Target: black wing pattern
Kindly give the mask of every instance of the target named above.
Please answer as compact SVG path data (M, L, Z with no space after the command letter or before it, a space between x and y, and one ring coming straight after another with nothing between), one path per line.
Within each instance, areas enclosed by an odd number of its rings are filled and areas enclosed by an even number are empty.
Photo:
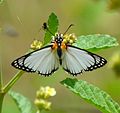
M87 51L71 45L69 45L68 44L67 49L68 50L64 51L62 61L62 65L64 70L73 75L76 75L82 73L84 71L91 71L95 69L99 68L106 64L108 62L105 59L100 56Z
M13 66L19 69L29 72L36 72L42 75L48 76L52 74L54 72L59 68L59 61L56 55L57 55L56 51L55 51L51 49L52 45L47 45L49 46L46 46L38 50L31 53L25 55L17 59L12 62L12 66Z

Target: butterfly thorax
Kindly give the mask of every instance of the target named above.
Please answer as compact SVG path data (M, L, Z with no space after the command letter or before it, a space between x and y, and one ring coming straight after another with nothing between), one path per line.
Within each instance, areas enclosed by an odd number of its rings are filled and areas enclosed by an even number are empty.
M63 41L63 34L58 33L57 32L53 38L53 42L52 40L53 45L52 48L57 50L57 54L59 58L60 64L62 64L62 59L61 61L62 53L63 49L66 49L66 45Z

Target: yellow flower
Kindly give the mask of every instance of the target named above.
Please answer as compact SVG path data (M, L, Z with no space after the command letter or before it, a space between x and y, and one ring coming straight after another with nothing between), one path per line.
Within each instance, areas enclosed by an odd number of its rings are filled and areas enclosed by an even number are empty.
M37 98L44 98L44 99L48 98L52 96L55 96L56 94L56 92L54 88L51 88L48 86L44 87L40 87L40 89L38 90L36 94L37 96Z
M30 46L31 49L35 50L40 49L43 45L43 43L42 42L38 40L34 40Z
M50 110L51 108L51 102L48 102L46 101L44 106L45 110Z
M47 95L51 96L55 96L56 94L56 92L54 88L50 88L48 85L45 89Z
M45 110L50 110L51 108L51 102L49 102L43 99L36 99L34 102L36 106L37 106L40 111L44 109Z
M55 89L48 86L44 87L40 87L40 88L36 93L36 98L34 102L37 107L38 108L37 113L40 113L41 110L50 110L51 108L51 104L53 104L45 99L47 99L52 96L56 95L56 93Z
M45 100L40 99L36 99L34 102L35 104L38 108L40 110L44 109L45 101Z
M70 34L65 34L63 37L63 41L64 43L68 43L73 44L76 40L77 39L74 33Z

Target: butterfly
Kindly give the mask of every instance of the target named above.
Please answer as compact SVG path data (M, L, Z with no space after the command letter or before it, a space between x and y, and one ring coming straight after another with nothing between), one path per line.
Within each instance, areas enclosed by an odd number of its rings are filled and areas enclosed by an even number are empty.
M70 44L69 42L65 43L63 40L63 38L67 31L72 25L70 25L64 34L58 33L55 34L55 36L53 36L53 38L52 42L48 45L32 52L22 56L18 58L11 63L14 67L27 72L35 72L42 75L47 76L51 75L53 73L57 70L58 70L59 66L62 66L65 71L74 76L80 74L85 71L91 71L95 69L99 68L103 66L107 63L106 59L98 55L83 49L77 47ZM47 26L45 22L43 25L44 29L46 29L49 31L50 31Z

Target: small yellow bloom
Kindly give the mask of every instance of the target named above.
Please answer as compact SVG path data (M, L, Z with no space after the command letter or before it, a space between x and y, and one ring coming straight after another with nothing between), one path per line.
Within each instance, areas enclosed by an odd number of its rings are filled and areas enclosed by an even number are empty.
M40 49L43 45L43 43L42 42L38 40L34 40L30 46L31 49L35 50Z
M71 45L73 42L74 41L70 39L69 41Z
M51 87L47 86L46 89L45 89L48 94L48 95L53 96L57 95L56 94L56 92L54 88L49 88Z
M55 96L56 94L56 93L55 89L48 86L44 87L40 87L40 88L36 93L36 98L34 102L37 107L38 108L37 113L40 113L41 110L50 110L51 108L51 104L53 104L45 99L47 99L52 96Z
M34 102L35 104L38 108L40 110L44 109L45 101L46 100L40 99L36 99Z
M67 39L63 39L63 41L66 45L67 42Z
M63 41L64 43L68 43L73 44L76 40L77 39L74 33L70 34L65 34L63 37Z
M37 98L40 98L44 96L44 87L40 87L40 88L36 93Z
M51 102L49 102L43 99L36 99L34 102L36 106L37 106L40 111L44 109L45 110L50 110L51 108Z
M55 96L56 94L56 92L54 88L51 88L48 86L44 87L40 87L40 91L39 89L36 94L37 96L37 98L44 98L44 99L48 98L52 96Z
M51 102L48 102L46 101L44 106L45 110L50 110L51 108Z

